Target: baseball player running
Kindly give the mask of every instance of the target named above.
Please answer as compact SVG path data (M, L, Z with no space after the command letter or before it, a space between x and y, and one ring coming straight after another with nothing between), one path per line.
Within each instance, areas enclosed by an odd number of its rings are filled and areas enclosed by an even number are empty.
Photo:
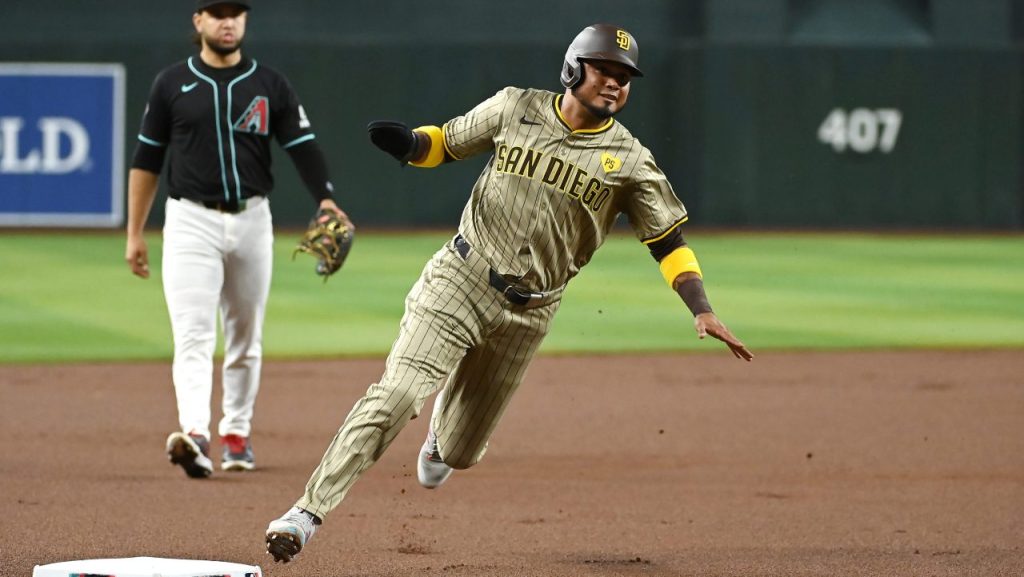
M320 207L348 219L333 200L326 162L300 102L285 77L241 53L250 4L248 0L198 0L193 18L199 53L160 72L152 86L130 173L126 258L133 275L149 278L148 250L142 231L152 206L165 157L170 150L163 252L163 284L174 340L173 377L181 431L170 434L165 445L171 463L181 466L189 477L204 478L214 471L209 451L213 360L218 311L226 340L223 368L223 415L218 431L223 444L221 469L232 471L253 470L255 463L250 437L254 405L260 383L262 327L271 278L273 233L268 197L272 188L270 139L275 138L287 150L303 180Z
M677 291L694 316L697 336L721 339L737 358L749 361L754 355L718 320L706 297L700 268L680 229L688 214L649 151L613 118L627 103L633 77L641 76L636 40L627 30L599 23L583 30L568 47L561 76L564 94L508 87L442 127L426 126L411 130L399 122L377 121L368 126L372 142L402 162L428 168L487 152L492 154L465 207L457 235L434 255L407 297L400 332L387 360L384 375L352 409L293 508L269 524L266 534L267 549L276 561L288 561L301 551L328 513L337 507L360 474L373 465L408 421L417 415L428 397L439 389L426 440L417 456L418 481L427 488L439 487L455 469L470 468L484 456L490 436L551 324L565 287L603 243L620 213L626 214L637 237L647 246L669 285Z

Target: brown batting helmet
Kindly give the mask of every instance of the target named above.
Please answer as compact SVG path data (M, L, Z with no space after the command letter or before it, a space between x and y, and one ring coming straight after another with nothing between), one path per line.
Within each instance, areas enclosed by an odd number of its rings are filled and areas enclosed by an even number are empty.
M627 31L611 24L594 24L586 28L577 35L568 48L565 57L560 79L563 85L568 88L574 88L583 78L582 60L601 60L617 62L625 65L630 68L634 76L644 76L638 67L638 47L634 37Z

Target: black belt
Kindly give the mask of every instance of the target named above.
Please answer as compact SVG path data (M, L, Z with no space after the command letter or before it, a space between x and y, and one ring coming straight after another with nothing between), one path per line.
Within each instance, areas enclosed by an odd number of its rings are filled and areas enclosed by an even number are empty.
M497 290L510 302L517 305L525 306L531 303L535 299L543 298L545 294L524 291L515 287L507 282L502 276L492 269L489 268L489 282L490 286ZM460 235L455 236L454 245L461 258L465 261L472 248L465 239Z
M246 209L247 199L243 199L236 201L206 201L183 197L174 196L170 197L177 200L184 200L201 205L209 209L216 210L223 213L238 214Z

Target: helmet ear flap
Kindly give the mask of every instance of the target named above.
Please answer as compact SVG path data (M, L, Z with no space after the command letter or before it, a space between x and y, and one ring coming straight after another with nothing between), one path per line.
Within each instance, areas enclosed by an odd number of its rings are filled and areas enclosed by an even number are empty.
M584 72L582 63L577 59L574 67L573 63L568 59L564 62L560 79L563 86L570 89L574 88L582 81Z

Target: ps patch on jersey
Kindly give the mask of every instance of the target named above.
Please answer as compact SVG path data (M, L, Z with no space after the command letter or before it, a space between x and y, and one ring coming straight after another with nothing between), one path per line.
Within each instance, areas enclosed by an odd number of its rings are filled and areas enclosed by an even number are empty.
M612 156L606 152L601 154L600 161L602 168L606 174L620 169L623 162L619 158Z
M249 105L233 126L233 130L246 133L262 135L266 136L269 132L269 99L264 96L256 96Z

